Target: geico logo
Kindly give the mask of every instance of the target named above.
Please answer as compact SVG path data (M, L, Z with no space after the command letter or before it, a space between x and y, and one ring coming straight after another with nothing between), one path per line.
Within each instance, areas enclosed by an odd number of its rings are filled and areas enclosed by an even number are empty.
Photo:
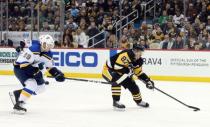
M77 52L53 52L54 65L57 66L64 66L77 67L81 66L86 67L96 67L98 64L98 55L94 52L81 52L83 53Z

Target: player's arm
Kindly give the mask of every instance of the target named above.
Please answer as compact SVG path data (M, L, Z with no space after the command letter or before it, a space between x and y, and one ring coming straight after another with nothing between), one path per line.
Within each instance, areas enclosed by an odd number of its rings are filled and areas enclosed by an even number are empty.
M154 82L148 77L146 73L142 72L143 59L140 59L138 60L134 63L133 70L134 73L138 78L139 79L145 83L147 88L152 89L154 88Z
M41 57L41 61L43 62L46 67L47 71L54 77L56 81L61 82L63 82L65 79L64 75L60 70L53 66L53 62L52 55L47 54L43 54Z

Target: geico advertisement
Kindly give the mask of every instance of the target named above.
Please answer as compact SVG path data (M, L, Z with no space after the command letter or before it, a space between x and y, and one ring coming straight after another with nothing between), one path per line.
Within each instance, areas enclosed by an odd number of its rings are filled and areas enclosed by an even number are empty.
M81 72L86 73L101 73L103 66L106 60L110 55L110 51L108 50L99 50L81 49L56 49L52 51L54 52L53 53L54 65L62 69L62 71L66 72L70 72L81 73Z

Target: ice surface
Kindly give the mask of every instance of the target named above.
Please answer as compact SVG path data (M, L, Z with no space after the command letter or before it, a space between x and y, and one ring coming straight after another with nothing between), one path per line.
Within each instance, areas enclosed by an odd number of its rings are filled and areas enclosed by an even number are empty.
M45 93L32 97L28 102L27 106L28 112L24 115L18 115L12 114L12 104L7 93L20 87L18 80L13 76L0 76L0 127L210 127L210 83L174 82L165 82L155 81L157 87L179 99L187 104L201 108L202 111L196 112L182 105L161 93L160 92L146 89L144 84L139 81L136 82L140 87L142 95L144 100L150 103L150 108L146 109L137 107L133 101L131 95L128 90L122 90L121 102L126 105L126 112L114 111L112 107L112 101L110 89L111 89L109 85L66 80L64 83L58 83L53 79L48 79L50 83Z

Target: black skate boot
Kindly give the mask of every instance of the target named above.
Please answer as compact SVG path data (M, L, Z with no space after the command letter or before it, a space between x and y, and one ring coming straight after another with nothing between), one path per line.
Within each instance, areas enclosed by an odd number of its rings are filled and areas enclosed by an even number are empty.
M45 85L49 85L49 81L46 81L45 79L44 83Z
M14 113L17 114L23 114L27 112L27 109L22 106L25 104L23 101L16 101L18 102L14 105L13 110L14 108Z
M136 104L141 107L148 108L149 106L150 105L146 102L142 101L139 103Z
M9 92L9 95L11 100L14 106L18 100L21 93L22 89L20 90L16 90L12 92Z
M125 110L125 105L120 103L119 101L113 101L113 105L114 109L119 110Z

